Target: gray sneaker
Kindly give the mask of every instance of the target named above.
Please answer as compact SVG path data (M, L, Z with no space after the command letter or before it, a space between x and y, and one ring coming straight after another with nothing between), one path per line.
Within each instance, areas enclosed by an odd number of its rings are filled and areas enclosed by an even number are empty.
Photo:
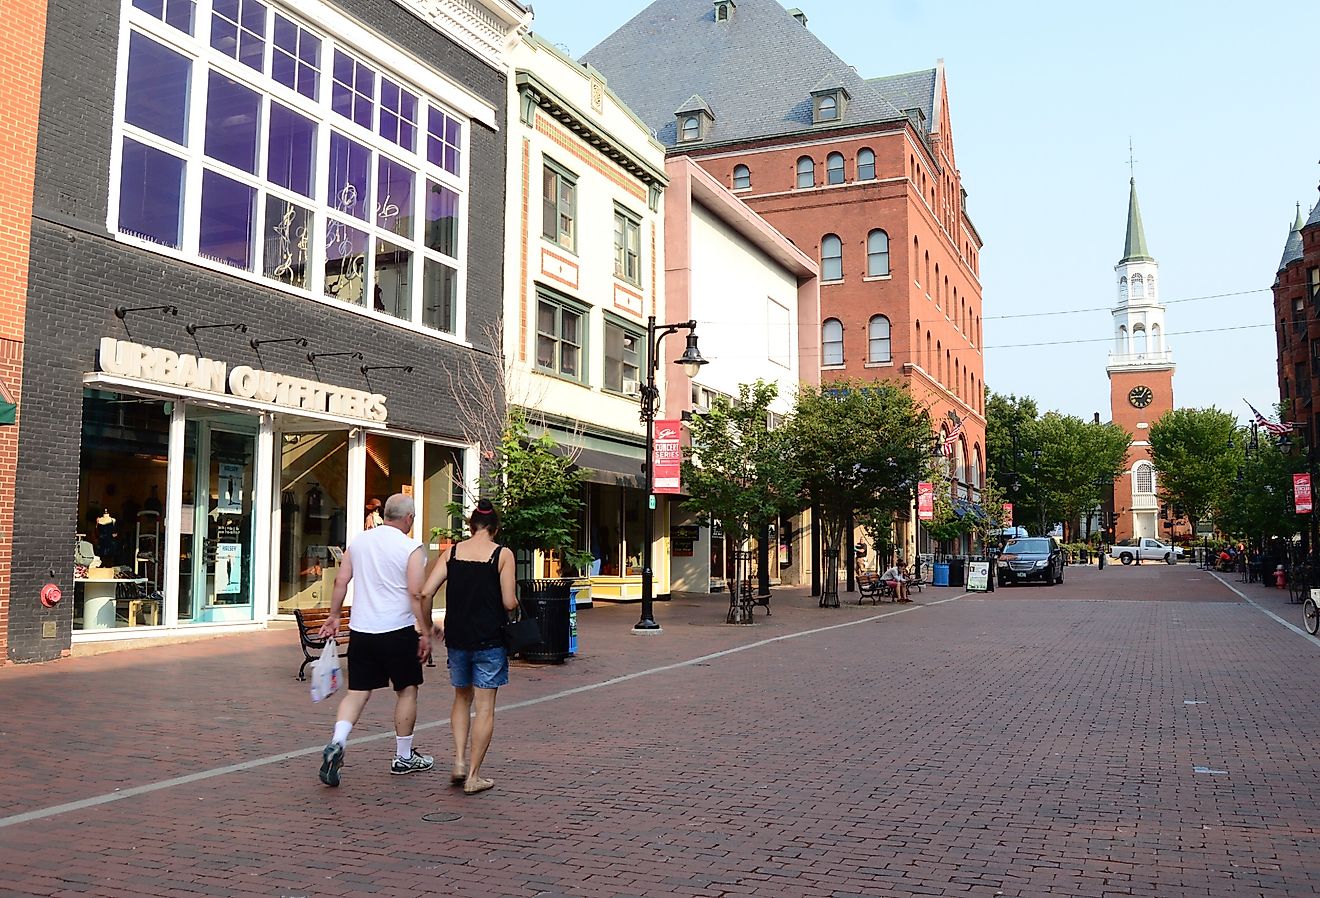
M319 771L319 778L326 786L337 787L340 783L339 771L343 764L344 746L337 742L331 741L323 750L323 763Z
M406 759L398 757L393 758L390 770L391 774L400 775L420 771L430 770L434 764L434 757L418 753L414 748L410 757Z

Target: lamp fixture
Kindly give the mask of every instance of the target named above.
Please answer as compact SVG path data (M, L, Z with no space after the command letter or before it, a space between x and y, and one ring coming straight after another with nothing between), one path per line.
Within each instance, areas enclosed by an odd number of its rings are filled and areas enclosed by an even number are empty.
M119 306L114 309L114 313L116 317L122 320L130 313L150 311L162 311L163 315L178 316L178 307L173 305L159 305L148 307L127 307Z
M363 375L368 375L371 371L394 370L399 370L411 374L414 370L414 366L410 365L382 366L370 366L364 365L359 367Z
M362 352L358 351L344 351L346 352L307 353L307 360L313 364L318 358L337 357L342 357L347 356L359 361L363 360L364 356Z
M698 338L695 332L690 331L686 336L686 347L681 357L675 361L683 370L688 377L695 377L701 367L709 363L702 357L698 347Z
M240 333L246 333L248 329L247 324L237 323L213 324L197 325L196 323L187 325L185 329L189 335L194 336L197 331L207 329L228 328Z
M254 351L259 351L262 344L293 343L301 348L305 348L310 344L307 339L299 337L290 338L270 339L267 340L255 339L248 340L250 345Z

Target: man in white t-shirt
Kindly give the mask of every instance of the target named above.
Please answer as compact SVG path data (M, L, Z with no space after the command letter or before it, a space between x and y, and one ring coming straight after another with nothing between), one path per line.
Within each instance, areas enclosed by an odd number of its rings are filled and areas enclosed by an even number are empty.
M392 775L431 769L435 759L417 752L412 746L417 710L418 688L423 681L421 661L430 654L432 629L432 598L422 595L426 552L420 542L409 536L416 515L413 498L396 493L385 502L382 526L364 531L345 551L335 581L328 619L318 633L329 639L337 635L339 618L350 581L355 583L354 603L351 607L348 664L348 690L340 703L332 740L325 746L319 777L327 786L338 786L346 742L373 690L392 685L396 693L395 717L396 755L390 764Z
M907 583L907 579L903 571L901 557L893 565L884 571L881 577L892 589L898 602L909 602Z

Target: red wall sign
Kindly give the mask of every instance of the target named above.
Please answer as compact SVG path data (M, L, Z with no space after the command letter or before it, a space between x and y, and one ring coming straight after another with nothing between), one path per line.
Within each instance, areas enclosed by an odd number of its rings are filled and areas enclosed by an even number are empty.
M1001 527L1014 527L1013 508L1013 503L1002 503L1002 518Z
M682 458L681 435L681 420L657 420L654 425L653 454L652 460L653 470L652 493L657 494L677 494L681 492L681 468Z
M934 519L934 488L932 482L919 482L917 490L917 497L918 519L927 521Z
M1294 486L1294 494L1296 513L1303 514L1312 513L1312 487L1310 475L1307 473L1293 474Z

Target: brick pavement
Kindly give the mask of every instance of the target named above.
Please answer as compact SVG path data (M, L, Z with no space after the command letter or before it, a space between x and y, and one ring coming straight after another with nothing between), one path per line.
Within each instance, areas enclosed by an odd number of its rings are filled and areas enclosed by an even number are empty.
M466 799L439 773L390 777L388 738L351 745L340 790L322 789L314 774L334 709L311 705L296 670L296 636L285 630L0 670L0 727L8 768L0 794L0 894L55 896L662 896L1264 896L1313 895L1320 886L1317 803L1308 789L1319 725L1312 691L1320 643L1288 630L1191 565L1136 568L1069 568L1065 585L955 598L959 591L927 589L913 606L819 608L799 591L777 591L773 616L750 628L725 627L720 599L681 599L656 605L664 636L631 637L637 607L601 607L581 614L583 656L560 668L518 665L505 691L488 769L498 788ZM14 815L224 767L241 769L9 826ZM378 695L354 736L387 735L390 701ZM438 722L448 711L438 675L421 699L421 720ZM439 723L419 731L418 746L443 757L448 727ZM1255 584L1237 586L1261 605L1278 598ZM461 815L449 823L424 822L435 812ZM1280 617L1301 620L1284 598Z

